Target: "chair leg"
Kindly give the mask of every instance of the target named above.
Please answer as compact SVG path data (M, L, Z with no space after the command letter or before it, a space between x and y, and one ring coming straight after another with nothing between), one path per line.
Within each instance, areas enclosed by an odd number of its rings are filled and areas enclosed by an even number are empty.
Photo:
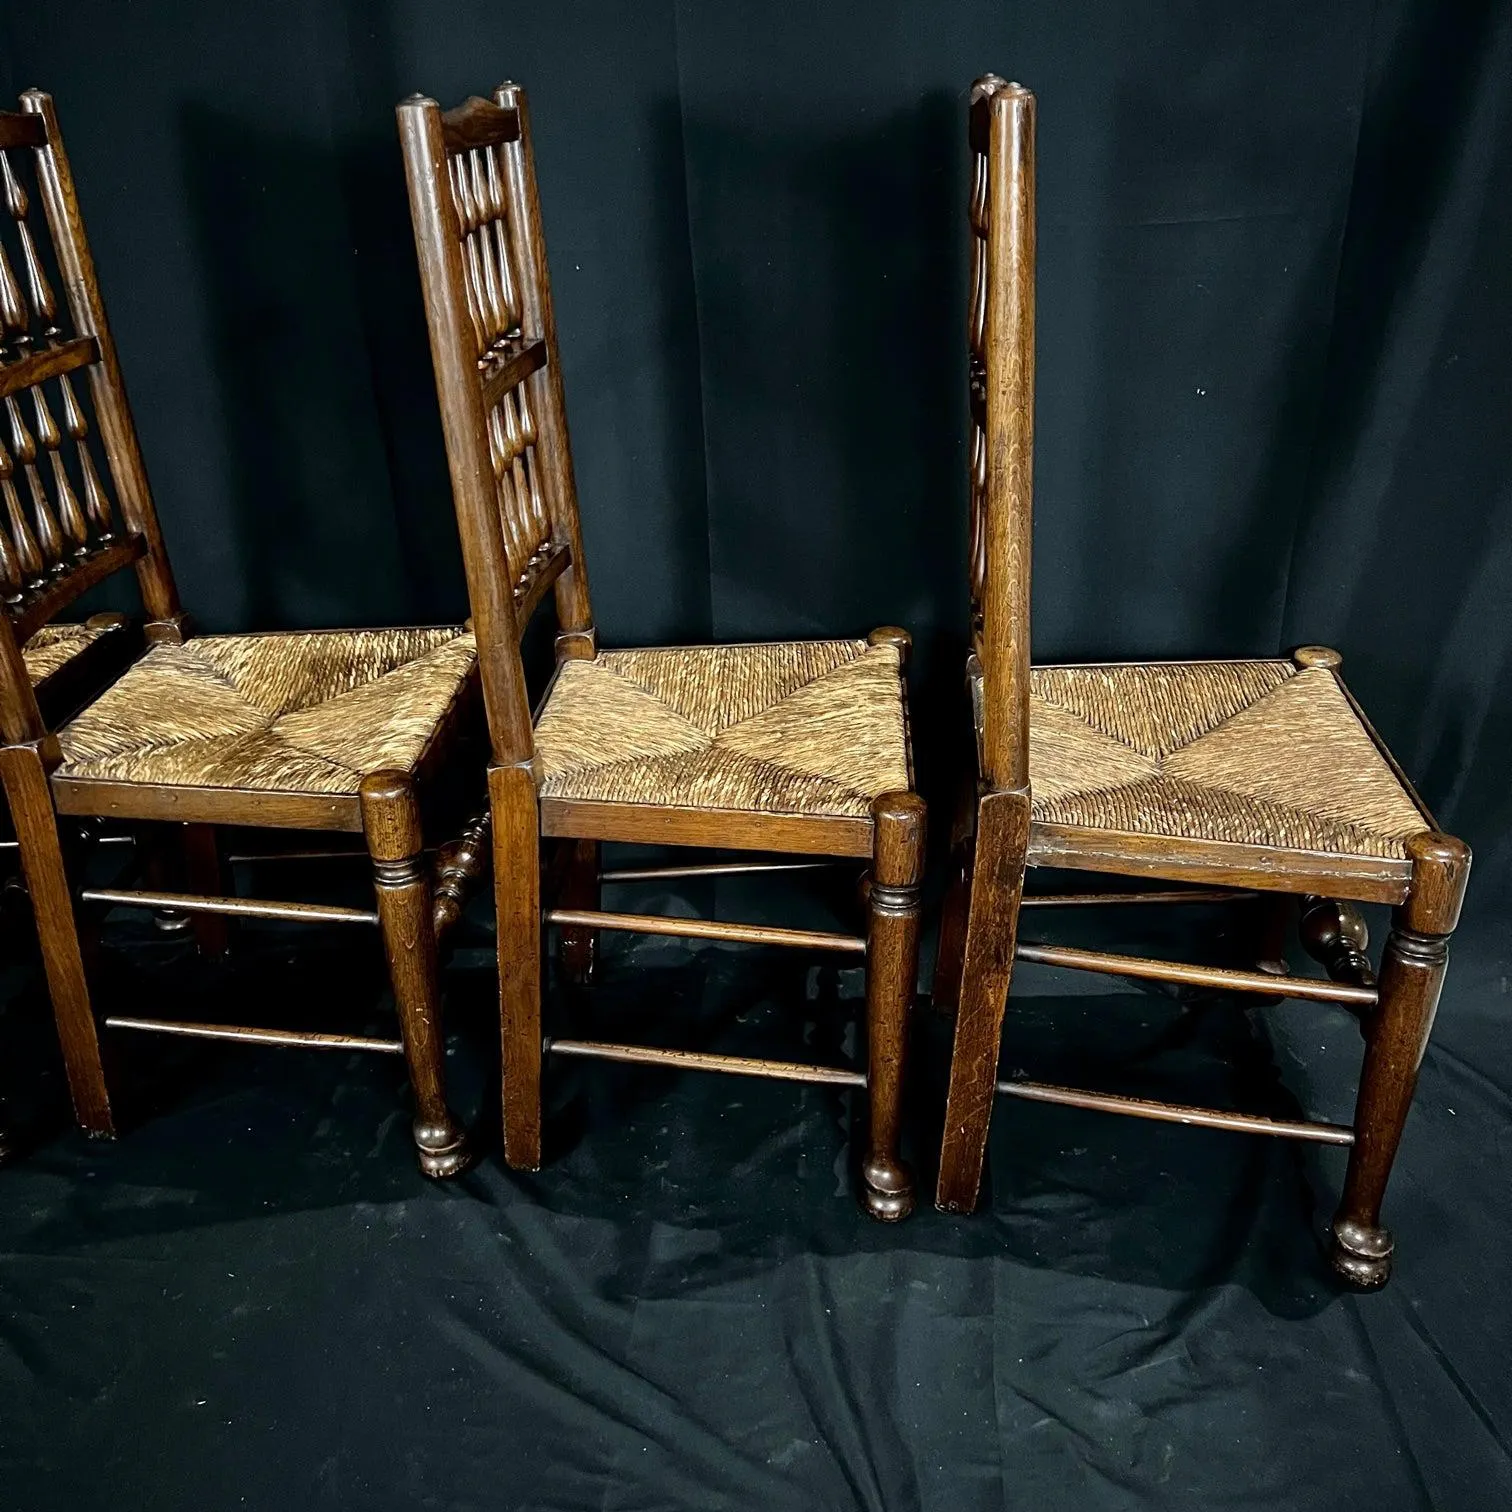
M1253 932L1249 954L1251 959L1244 964L1274 975L1283 976L1288 974L1286 955L1288 939L1296 908L1295 897L1284 893L1264 893L1250 905Z
M899 1158L901 1103L910 1010L917 987L919 920L925 837L925 803L916 793L900 792L880 796L873 804L874 834L873 869L868 899L867 1022L869 1123L867 1154L862 1166L865 1205L873 1218L897 1222L911 1214L914 1204L912 1175Z
M182 844L184 868L188 891L205 896L222 896L228 892L228 878L219 847L217 831L211 824L185 824ZM194 914L191 920L198 950L204 956L217 959L226 955L229 947L229 920L222 915Z
M1304 898L1299 928L1301 942L1308 954L1323 966L1332 979L1369 986L1375 985L1375 974L1367 954L1369 940L1367 924L1354 904L1316 896Z
M943 1015L953 1015L958 1007L963 955L969 909L978 796L974 769L970 777L959 784L950 837L950 880L942 907L931 991L931 1007Z
M579 839L559 842L570 848L560 898L560 907L577 910L596 910L600 909L599 842ZM596 957L598 934L594 930L564 927L560 932L559 947L561 964L569 980L581 987L591 983Z
M503 1067L502 1086L505 1160L515 1170L537 1170L542 1163L542 1028L541 995L542 933L539 858L539 818L534 778L528 765L491 767L488 775L493 819L494 869Z
M84 954L44 759L36 744L0 748L0 766L35 920L77 1122L91 1136L111 1137L115 1132L98 1033L85 972Z
M944 1211L969 1212L976 1208L995 1092L1003 1022L1012 972L1029 831L1029 794L1025 791L990 792L981 798L971 882L960 994L952 1055L936 1205Z
M963 854L952 857L950 882L942 905L931 994L931 1006L942 1015L953 1015L958 1010L971 891L971 853L968 847Z
M427 1176L445 1178L465 1170L471 1156L464 1132L447 1107L444 1084L444 1043L441 1031L439 976L431 887L426 868L419 815L409 778L404 773L389 771L370 774L360 785L360 800L365 834L373 865L377 905L417 1111L412 1127L421 1169Z
M1384 1286L1391 1273L1393 1242L1389 1231L1380 1221L1381 1205L1407 1115L1446 972L1449 939L1456 924L1470 862L1468 848L1452 837L1431 833L1412 837L1406 844L1414 866L1408 900L1396 910L1384 953L1377 1005L1366 1026L1366 1050L1355 1114L1355 1134L1340 1204L1332 1224L1330 1258L1334 1270L1350 1284L1366 1290Z

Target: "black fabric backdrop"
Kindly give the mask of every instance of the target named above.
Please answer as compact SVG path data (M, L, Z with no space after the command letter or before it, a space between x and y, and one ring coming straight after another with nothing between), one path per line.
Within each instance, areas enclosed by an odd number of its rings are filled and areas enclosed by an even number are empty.
M1305 640L1340 646L1351 684L1441 820L1477 850L1466 923L1391 1203L1404 1261L1391 1291L1361 1304L1334 1293L1315 1251L1339 1172L1315 1154L1056 1112L999 1112L987 1214L968 1224L924 1212L895 1235L862 1224L846 1197L844 1106L828 1094L591 1071L558 1077L558 1158L537 1181L508 1177L493 1156L455 1189L430 1190L409 1170L393 1066L212 1052L187 1059L135 1136L104 1152L56 1130L60 1088L25 930L7 936L7 1092L36 1149L0 1183L0 1506L1492 1507L1512 1503L1512 1408L1506 1383L1509 1106L1503 1035L1512 897L1512 507L1506 412L1512 385L1512 6L1403 0L1246 4L507 5L403 0L6 1L0 12L0 85L56 94L162 517L188 605L208 629L455 620L465 609L391 107L414 88L449 102L512 76L529 87L595 607L606 644L849 633L896 621L916 634L915 731L926 789L937 800L963 725L965 94L988 68L1024 80L1040 97L1040 293L1035 618L1037 657L1268 654ZM1250 1106L1347 1108L1358 1044L1346 1023L1144 995L1087 998L1048 972L1015 982L1016 1063ZM790 965L637 947L609 953L601 1009L686 1016L712 1044L824 1034L827 982ZM111 986L330 1015L329 995L383 1005L377 967L358 950L250 931L235 972L217 974L128 929ZM487 923L451 971L458 1102L492 1122ZM913 1142L926 1184L946 1029L922 1014ZM773 909L729 889L719 906Z

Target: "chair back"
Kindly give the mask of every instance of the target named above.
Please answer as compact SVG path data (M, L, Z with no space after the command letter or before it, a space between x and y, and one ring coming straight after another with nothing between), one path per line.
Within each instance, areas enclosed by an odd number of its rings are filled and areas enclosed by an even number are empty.
M970 462L970 587L973 648L982 668L982 776L992 789L1025 789L1029 780L1030 589L1035 343L1035 99L1029 91L990 74L974 84L968 118L972 169L970 206L971 282L969 317Z
M182 618L105 313L51 96L28 90L17 113L0 111L0 493L0 733L7 743L35 740L47 733L19 650L26 640L90 588L127 565L134 565L152 630L178 637Z
M554 584L558 619L557 657L592 658L595 648L525 93L506 83L489 100L473 97L451 111L418 94L397 108L434 367L495 762L516 763L530 759L534 739L518 641L533 610Z

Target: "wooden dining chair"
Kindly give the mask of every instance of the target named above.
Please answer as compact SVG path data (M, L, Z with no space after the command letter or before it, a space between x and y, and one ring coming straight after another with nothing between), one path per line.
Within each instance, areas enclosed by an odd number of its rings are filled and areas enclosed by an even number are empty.
M466 1164L467 1141L445 1102L436 942L458 915L463 887L487 861L482 819L438 856L435 884L423 836L421 810L457 780L462 738L479 719L473 638L457 627L196 636L182 609L153 504L51 97L31 90L17 112L0 112L0 178L11 220L10 253L0 244L0 390L6 443L0 454L0 764L78 1121L91 1134L113 1134L115 1120L86 966L90 955L79 911L88 904L174 910L194 916L204 948L224 948L226 920L242 917L378 926L385 943L401 1027L399 1040L109 1014L104 1026L266 1044L369 1050L406 1055L417 1107L413 1129L422 1171L446 1177ZM376 909L256 900L228 891L214 831L217 825L361 833L374 870ZM189 890L83 887L74 846L74 821L93 818L167 826ZM59 716L82 685L79 660L128 630L114 616L61 626L54 618L94 585L130 566L146 609L146 652L72 719ZM42 202L45 236L32 219L28 180ZM52 701L49 686L71 676L72 688ZM67 296L60 309L52 276Z
M866 1208L878 1219L901 1219L912 1209L912 1182L897 1152L906 1023L915 987L925 807L912 788L903 675L909 637L898 629L877 630L865 639L600 651L590 605L524 91L506 84L489 100L474 97L450 112L418 95L398 107L425 304L479 653L492 750L490 773L501 1003L505 1155L510 1166L532 1170L542 1163L542 1052L865 1088L870 1098L869 1140L861 1170ZM565 962L581 972L601 929L826 950L867 962L867 1070L812 1065L542 1036L542 939L548 927L560 928ZM859 859L871 863L866 936L602 911L598 906L602 840ZM557 671L533 720L518 642L547 587L555 588ZM767 870L789 862L706 863L660 870L663 876Z
M1331 1264L1347 1282L1371 1288L1388 1280L1393 1244L1379 1211L1440 992L1470 863L1468 848L1438 828L1342 683L1337 652L1306 646L1287 659L1031 666L1029 631L1034 372L1035 103L1024 88L989 76L975 85L970 106L972 287L969 322L972 447L970 576L973 646L968 672L978 749L977 791L960 831L960 863L943 918L935 1002L957 1010L937 1205L966 1212L976 1205L994 1094L1218 1128L1282 1135L1347 1147L1349 1167L1331 1235ZM997 1077L1006 997L1016 959L1169 983L1338 1004L1361 1018L1366 1051L1353 1125L1278 1120ZM1330 980L1202 966L1021 941L1020 909L1057 899L1023 896L1026 866L1051 866L1196 885L1192 892L1145 892L1148 902L1256 894L1305 896L1303 943L1328 969ZM1391 903L1395 910L1378 982L1370 966L1357 902ZM1080 895L1061 902L1128 901L1128 893Z

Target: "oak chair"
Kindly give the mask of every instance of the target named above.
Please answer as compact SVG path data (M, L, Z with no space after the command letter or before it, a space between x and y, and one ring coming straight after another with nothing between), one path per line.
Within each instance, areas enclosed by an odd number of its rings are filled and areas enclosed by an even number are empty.
M479 714L473 639L457 627L195 637L183 612L162 538L50 96L31 90L16 113L0 112L0 173L22 277L0 244L0 393L8 445L0 448L0 772L35 918L77 1120L90 1134L112 1135L115 1122L86 968L90 952L78 911L87 904L173 910L192 915L202 949L224 950L227 919L247 917L378 926L384 939L402 1030L398 1040L122 1016L105 1018L107 1026L277 1045L322 1046L405 1054L416 1098L414 1136L424 1172L450 1176L466 1163L466 1140L445 1104L436 945L460 910L462 889L488 859L482 819L439 853L434 886L421 817ZM355 832L364 835L376 885L376 910L236 897L226 884L215 826ZM100 818L147 826L171 837L188 890L81 887L74 821ZM146 652L73 718L64 718L106 643L129 636L123 617L106 615L69 627L53 618L87 590L123 568L133 567L146 612ZM24 181L33 181L44 212L46 237L35 235ZM67 296L60 310L48 265ZM93 414L105 465L96 461Z
M901 1219L912 1209L912 1182L897 1153L905 1029L915 985L925 806L912 789L903 676L909 637L891 628L855 640L600 651L591 612L524 90L507 85L449 111L418 95L398 107L424 297L479 654L490 738L502 1034L505 1156L511 1167L534 1170L542 1161L541 1081L544 1052L860 1087L870 1095L870 1134L862 1171L865 1205L877 1219ZM818 1066L542 1036L542 934L557 927L565 965L586 975L597 931L608 930L830 950L867 961L867 1070ZM606 840L869 860L867 936L601 911L599 842ZM548 586L557 603L556 672L533 720L518 643ZM634 874L676 876L785 868L783 861L695 864Z
M1290 660L1206 661L1031 667L1029 632L1034 370L1034 96L1019 86L988 76L974 86L969 119L973 269L969 324L972 443L970 573L973 649L968 668L978 752L977 788L958 828L959 858L942 926L934 999L957 1013L937 1205L963 1212L976 1206L993 1093L1192 1124L1301 1138L1348 1147L1348 1172L1331 1232L1330 1261L1345 1281L1371 1288L1388 1280L1393 1244L1379 1212L1441 988L1470 863L1468 848L1438 828L1340 680L1337 652L1304 646ZM1283 1121L997 1078L1005 1004L1015 959L1209 988L1335 1003L1361 1018L1366 1050L1353 1126ZM1288 893L1304 896L1303 945L1328 969L1329 981L1289 976L1283 964L1246 972L1024 942L1018 938L1020 908L1030 903L1129 902L1129 893L1025 898L1025 868L1036 864L1196 885L1190 891L1135 894L1149 903ZM1378 982L1371 967L1357 901L1395 906Z

